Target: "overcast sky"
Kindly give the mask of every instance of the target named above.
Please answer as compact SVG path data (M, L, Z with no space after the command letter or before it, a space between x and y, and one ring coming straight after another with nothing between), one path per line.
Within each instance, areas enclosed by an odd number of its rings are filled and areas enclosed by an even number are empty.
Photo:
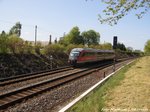
M110 26L106 24L102 25L98 20L98 14L102 14L102 10L105 8L103 3L102 5L101 0L87 0L89 1L83 0L0 0L0 32L4 29L7 33L13 25L17 22L19 21L22 25L22 32L21 37L25 40L34 40L34 35L35 25L37 25L38 29L38 34L37 36L38 40L44 41L48 41L49 40L49 36L51 33L53 41L56 37L58 39L65 33L67 34L74 26L78 26L81 32L86 31L92 29L100 33L101 37L101 43L108 42L112 43L113 37L114 36L118 36L118 38L119 42L123 43L128 47L133 47L134 49L138 49L143 50L145 43L149 38L150 40L150 13L148 12L143 18L139 20L135 15L135 11L131 12L125 17L121 20L120 20L118 24L114 26Z

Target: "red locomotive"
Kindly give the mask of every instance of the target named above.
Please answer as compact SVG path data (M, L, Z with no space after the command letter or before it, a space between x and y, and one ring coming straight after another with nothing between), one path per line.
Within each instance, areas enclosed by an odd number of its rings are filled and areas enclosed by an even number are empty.
M96 62L106 60L113 60L115 57L115 52L112 50L100 50L89 48L74 48L70 53L68 62L72 65L77 65L85 63Z

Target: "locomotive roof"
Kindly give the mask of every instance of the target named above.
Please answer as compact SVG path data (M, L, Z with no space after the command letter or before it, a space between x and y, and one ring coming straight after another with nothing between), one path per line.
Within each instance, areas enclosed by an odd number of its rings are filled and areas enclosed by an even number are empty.
M79 52L84 51L88 51L101 52L114 52L114 50L103 50L90 48L75 48L71 50L73 51L71 52Z

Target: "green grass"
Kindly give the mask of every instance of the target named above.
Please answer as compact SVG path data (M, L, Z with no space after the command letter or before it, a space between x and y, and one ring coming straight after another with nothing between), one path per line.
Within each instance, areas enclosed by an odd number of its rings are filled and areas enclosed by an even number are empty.
M131 66L135 64L137 62L134 62L126 66L119 71L109 79L100 87L100 86L93 91L80 101L67 111L68 112L95 112L101 112L103 107L104 107L105 103L105 102L107 99L108 92L117 86L121 84L119 83L125 78L125 74Z

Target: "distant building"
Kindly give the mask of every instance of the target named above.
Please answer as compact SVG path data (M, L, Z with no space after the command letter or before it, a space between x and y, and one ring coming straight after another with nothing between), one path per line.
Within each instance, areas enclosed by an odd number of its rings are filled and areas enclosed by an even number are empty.
M41 43L42 46L45 46L49 44L49 42L47 41L37 41L37 45L39 43ZM35 45L35 41L27 41L31 43L32 43L33 47Z

